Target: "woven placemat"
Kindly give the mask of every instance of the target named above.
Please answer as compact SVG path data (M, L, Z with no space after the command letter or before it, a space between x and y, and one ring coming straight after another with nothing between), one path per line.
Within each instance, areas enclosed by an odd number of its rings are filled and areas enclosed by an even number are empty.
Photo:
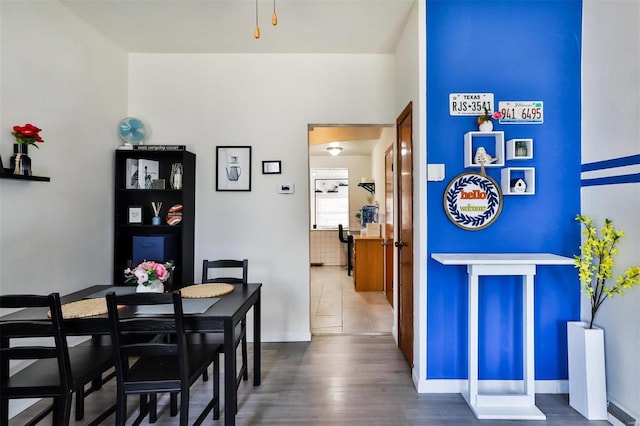
M180 289L183 298L204 298L222 296L230 293L234 291L235 287L234 285L226 283L207 283L203 284L199 284L193 285Z
M64 304L61 306L64 319L89 317L90 316L100 315L108 313L108 311L105 298L94 298L92 299L85 299ZM51 313L49 310L46 316L51 317ZM124 308L119 305L119 309Z

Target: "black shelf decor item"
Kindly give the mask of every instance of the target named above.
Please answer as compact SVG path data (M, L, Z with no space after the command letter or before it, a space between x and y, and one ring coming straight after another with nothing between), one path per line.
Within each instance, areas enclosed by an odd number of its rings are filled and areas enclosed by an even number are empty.
M14 168L5 168L1 156L0 159L0 178L5 179L25 180L32 181L36 181L49 182L51 178L42 176L33 176L29 174L14 174Z
M11 179L20 180L33 181L50 182L50 177L39 176L27 175L18 175L14 174L12 169L3 168L0 174L0 179Z
M116 150L115 172L114 251L113 280L116 285L124 283L124 269L135 266L143 260L162 261L173 260L175 267L170 290L193 284L194 280L195 185L196 155L186 150ZM174 174L176 164L181 164L179 185L166 185L165 189L149 188L149 181L162 180L166 182L176 182ZM161 205L157 216L151 203L157 208Z
M372 194L376 193L375 192L375 183L373 182L361 182L357 184L359 185L358 186L363 188Z

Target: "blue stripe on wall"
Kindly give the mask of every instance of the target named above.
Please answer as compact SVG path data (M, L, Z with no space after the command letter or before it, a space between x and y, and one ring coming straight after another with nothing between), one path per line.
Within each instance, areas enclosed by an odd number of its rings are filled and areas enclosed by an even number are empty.
M613 168L640 164L640 154L635 155L623 157L600 161L589 163L582 164L581 171L583 172Z
M640 182L640 172L635 174L631 174L605 177L588 179L583 179L581 182L581 186L584 187L602 185L622 184L629 183L636 183Z

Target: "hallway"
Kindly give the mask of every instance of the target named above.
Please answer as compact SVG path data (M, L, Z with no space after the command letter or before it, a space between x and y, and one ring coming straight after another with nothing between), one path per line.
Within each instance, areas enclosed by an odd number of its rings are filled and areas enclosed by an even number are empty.
M328 334L391 334L394 319L393 308L387 300L383 292L356 292L354 286L353 275L348 276L345 267L339 266L322 266L310 268L311 295L311 331L313 335Z

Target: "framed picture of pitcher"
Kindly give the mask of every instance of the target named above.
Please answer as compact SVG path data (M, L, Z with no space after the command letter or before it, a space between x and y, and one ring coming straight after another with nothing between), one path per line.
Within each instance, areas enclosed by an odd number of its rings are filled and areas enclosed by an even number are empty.
M251 191L251 146L216 146L216 191Z

